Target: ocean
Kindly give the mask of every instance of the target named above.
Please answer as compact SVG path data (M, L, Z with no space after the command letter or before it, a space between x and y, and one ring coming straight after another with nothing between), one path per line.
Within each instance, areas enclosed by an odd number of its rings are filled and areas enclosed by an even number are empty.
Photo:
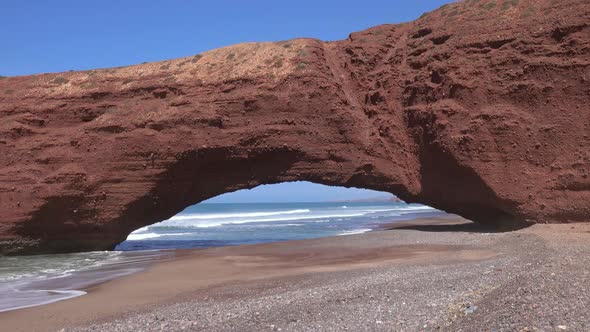
M173 257L173 252L159 251L124 252L118 251L99 251L83 253L25 256L0 256L0 312L50 303L87 294L84 290L86 287L122 276L140 271L155 260Z
M168 220L136 230L122 243L116 248L121 251L154 249L201 248L294 240L363 233L379 227L380 224L401 220L413 219L417 217L440 214L440 212L427 206L394 202L375 202L325 203L222 203L200 204L192 206Z
M97 283L139 271L155 260L168 259L174 256L174 249L203 248L306 239L330 236L342 236L367 232L392 222L427 217L440 216L443 212L422 205L393 202L349 202L343 203L212 203L191 206L168 220L139 229L130 234L114 251L108 251L68 254L12 257L0 257L0 312L58 301L85 294L84 288Z

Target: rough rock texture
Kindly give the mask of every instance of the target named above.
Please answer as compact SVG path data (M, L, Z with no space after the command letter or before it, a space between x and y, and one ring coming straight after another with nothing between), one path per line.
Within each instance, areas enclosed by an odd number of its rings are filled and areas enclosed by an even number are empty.
M311 39L236 45L187 58L120 68L0 79L0 251L18 253L110 249L135 229L170 217L187 206L222 193L265 183L304 180L332 185L355 186L392 192L405 200L423 203L479 221L511 226L525 222L590 221L590 4L587 0L513 0L483 1L471 0L445 6L409 24L384 25L350 35L346 40L327 43Z

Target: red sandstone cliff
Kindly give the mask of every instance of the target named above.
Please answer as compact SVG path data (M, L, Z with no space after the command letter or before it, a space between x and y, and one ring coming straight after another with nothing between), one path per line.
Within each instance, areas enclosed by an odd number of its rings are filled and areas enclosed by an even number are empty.
M112 248L132 230L170 217L187 206L225 192L267 183L300 180L389 191L408 201L423 203L479 221L512 225L524 222L590 221L590 3L586 0L553 1L549 0L471 0L442 7L409 24L380 26L353 34L346 40L328 43L310 39L236 45L187 58L120 68L0 79L0 252L53 252Z

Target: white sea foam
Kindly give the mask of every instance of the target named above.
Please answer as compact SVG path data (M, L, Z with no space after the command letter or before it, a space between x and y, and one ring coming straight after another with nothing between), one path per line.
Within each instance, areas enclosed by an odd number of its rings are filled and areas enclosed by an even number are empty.
M128 235L127 240L127 241L131 241L142 240L153 238L157 238L161 236L161 234L153 233L132 233Z
M369 213L388 212L392 211L390 212L397 211L395 212L414 211L430 211L435 210L434 208L426 206L406 206L404 207L399 207L388 209L375 209L367 210L371 212Z
M183 214L175 216L168 220L185 220L202 219L206 220L215 219L240 218L260 217L280 215L301 214L308 213L311 211L308 209L295 209L297 210L279 211L266 212L236 213L231 213L223 214L225 213L203 214Z
M296 227L305 226L305 224L299 223L290 223L286 224L280 224L262 225L257 225L252 227L259 228L268 228L287 227Z
M203 220L203 218L187 218L183 220L170 219L153 226L172 226L180 228L203 228L214 227L223 225L240 224L262 222L272 222L283 221L304 220L334 218L358 217L367 214L367 212L359 212L361 213L339 214L324 214L291 216L283 217L266 218L250 219L246 218L242 219L216 220L215 221Z
M240 224L264 222L278 222L320 219L315 222L320 222L332 220L336 218L349 218L381 213L386 213L390 216L399 216L404 213L417 213L434 211L431 207L419 205L411 205L407 206L398 206L391 208L358 208L347 206L339 206L346 209L346 213L326 210L313 211L309 209L300 209L277 211L266 211L235 213L198 213L180 214L173 217L160 223L150 226L150 230L160 227L191 228L203 228L216 227L224 225ZM142 234L140 238L134 236L127 240L138 240L159 237L154 233L147 233L148 228L143 228L131 234Z
M368 232L372 230L373 229L359 229L355 230L345 231L339 234L336 235L340 236L344 236L349 235L360 234Z
M145 226L145 227L140 228L134 231L134 233L145 232L147 232L149 230L149 226Z
M90 285L102 282L141 270L149 262L160 257L168 257L169 253L150 251L139 253L102 252L30 256L23 256L16 259L12 257L0 257L0 312L46 304L68 299L86 294L82 289Z
M19 291L17 295L21 298L14 299L14 293L8 294L12 297L10 301L0 301L0 312L2 312L19 309L48 304L72 298L87 294L85 291L75 290L29 290L25 291Z
M151 232L149 233L141 233L136 231L128 235L127 240L128 241L133 241L149 239L154 238L158 238L164 236L184 236L192 234L193 233L159 233L161 234Z

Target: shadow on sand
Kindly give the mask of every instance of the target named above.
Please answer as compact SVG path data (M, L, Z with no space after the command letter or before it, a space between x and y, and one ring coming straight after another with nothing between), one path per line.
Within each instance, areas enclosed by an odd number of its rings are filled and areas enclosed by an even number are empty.
M514 231L531 226L529 225L523 225L516 227L515 226L482 224L483 223L474 222L463 218L459 221L453 219L437 218L438 219L426 220L422 220L418 223L414 222L403 222L391 225L384 229L389 230L411 230L429 232L457 232L480 233L501 233Z

